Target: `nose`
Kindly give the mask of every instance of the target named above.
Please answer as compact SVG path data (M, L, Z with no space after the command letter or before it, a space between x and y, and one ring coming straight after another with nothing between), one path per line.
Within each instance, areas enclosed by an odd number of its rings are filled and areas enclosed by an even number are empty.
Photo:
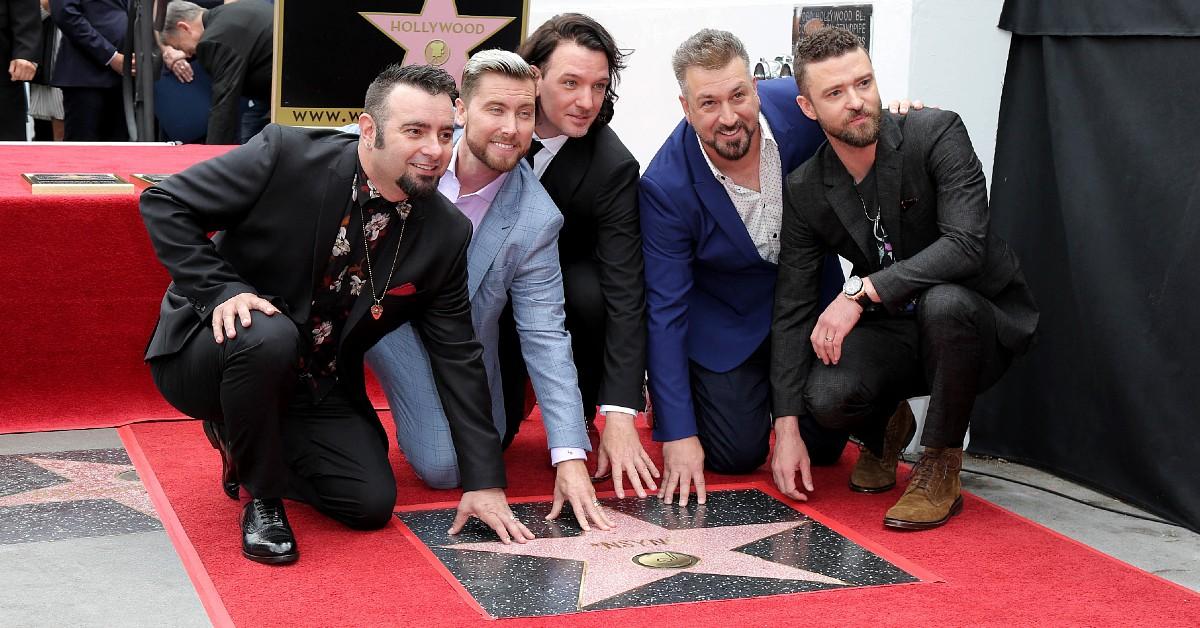
M854 111L861 110L865 102L865 100L854 90L848 90L847 108Z
M440 140L438 134L434 133L429 133L420 148L421 152L433 159L438 160L447 148Z
M592 109L595 103L595 96L591 89L581 89L577 98L576 103L578 107L589 112Z
M732 104L728 102L722 104L719 112L718 121L721 125L728 127L736 124L738 120L737 114Z

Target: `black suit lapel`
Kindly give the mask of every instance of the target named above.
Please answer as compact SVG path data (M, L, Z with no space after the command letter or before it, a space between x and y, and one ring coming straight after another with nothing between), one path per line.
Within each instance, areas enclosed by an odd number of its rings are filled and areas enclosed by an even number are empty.
M591 165L594 139L590 130L589 134L581 138L569 138L555 156L541 178L544 187L561 211L567 204L567 200L573 197L583 180Z
M826 198L845 230L858 246L865 260L877 259L877 248L866 230L858 228L864 218L862 199L854 188L853 180L840 161L832 147L826 146L822 151L823 178L826 186Z
M307 320L312 288L318 282L328 266L338 229L350 199L354 176L357 169L357 142L350 142L325 173L324 190L313 196L321 198L319 213L313 247L311 278L304 292L306 295L303 315L298 322ZM302 199L301 202L311 202L311 199Z
M881 120L880 136L876 146L876 160L875 164L878 201L883 223L893 246L896 259L904 259L904 250L902 238L900 195L903 166L903 158L900 148L903 137L899 127L890 114L885 112Z

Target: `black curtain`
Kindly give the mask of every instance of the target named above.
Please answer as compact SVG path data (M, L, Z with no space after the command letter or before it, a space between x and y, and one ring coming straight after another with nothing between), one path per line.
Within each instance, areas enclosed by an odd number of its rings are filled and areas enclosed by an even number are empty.
M1200 532L1200 271L1200 70L1200 3L1193 0L1062 2L1007 0L999 26L1013 33L1000 113L992 186L992 225L1017 251L1042 313L1037 343L996 388L980 399L972 426L971 450L1048 468Z

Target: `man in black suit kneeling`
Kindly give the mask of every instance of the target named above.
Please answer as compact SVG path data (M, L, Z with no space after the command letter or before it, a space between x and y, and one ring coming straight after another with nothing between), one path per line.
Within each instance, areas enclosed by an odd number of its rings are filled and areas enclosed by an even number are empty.
M909 425L888 425L898 403L911 396L931 395L922 442L925 449L904 495L885 515L884 525L905 530L938 527L961 509L959 474L963 443L975 397L999 379L1015 356L1026 351L1039 315L1014 253L990 230L985 178L961 119L952 112L925 108L902 117L883 112L870 58L858 38L844 29L824 28L799 41L794 59L799 105L806 115L820 124L829 142L787 178L772 337L771 380L777 439L772 468L779 489L798 500L812 489L807 452L796 426L797 416L807 410L826 428L851 430L864 445L850 488L863 492L881 492L895 485L896 452L911 438L911 414L895 414ZM854 270L843 291L822 313L816 310L821 257L831 251L853 262Z
M141 212L157 254L173 279L162 302L159 321L145 356L160 392L179 411L206 421L205 430L222 455L224 491L236 500L240 483L251 496L242 513L243 555L261 563L287 563L298 559L297 545L285 515L282 497L306 502L327 515L357 530L383 527L393 514L397 487L387 456L387 439L364 388L363 354L385 334L412 320L424 339L455 444L464 492L451 534L474 515L492 527L505 543L533 538L513 515L504 497L505 474L478 340L474 336L468 299L466 254L472 224L436 190L452 154L454 81L446 71L428 66L386 67L368 88L358 136L327 130L304 130L271 125L245 145L179 173L142 193Z

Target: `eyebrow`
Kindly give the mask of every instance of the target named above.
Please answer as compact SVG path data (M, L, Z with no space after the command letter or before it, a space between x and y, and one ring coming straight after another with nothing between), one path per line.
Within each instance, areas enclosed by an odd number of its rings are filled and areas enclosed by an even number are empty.
M582 80L587 78L579 74L572 72L566 72L559 78L565 79L569 79ZM609 77L607 75L594 82L603 82L607 83L609 81Z
M747 83L743 81L739 83L724 93L729 94L733 94L740 91L744 91L748 89ZM697 99L705 99L714 97L714 92L704 91L702 92L698 92L696 96Z

